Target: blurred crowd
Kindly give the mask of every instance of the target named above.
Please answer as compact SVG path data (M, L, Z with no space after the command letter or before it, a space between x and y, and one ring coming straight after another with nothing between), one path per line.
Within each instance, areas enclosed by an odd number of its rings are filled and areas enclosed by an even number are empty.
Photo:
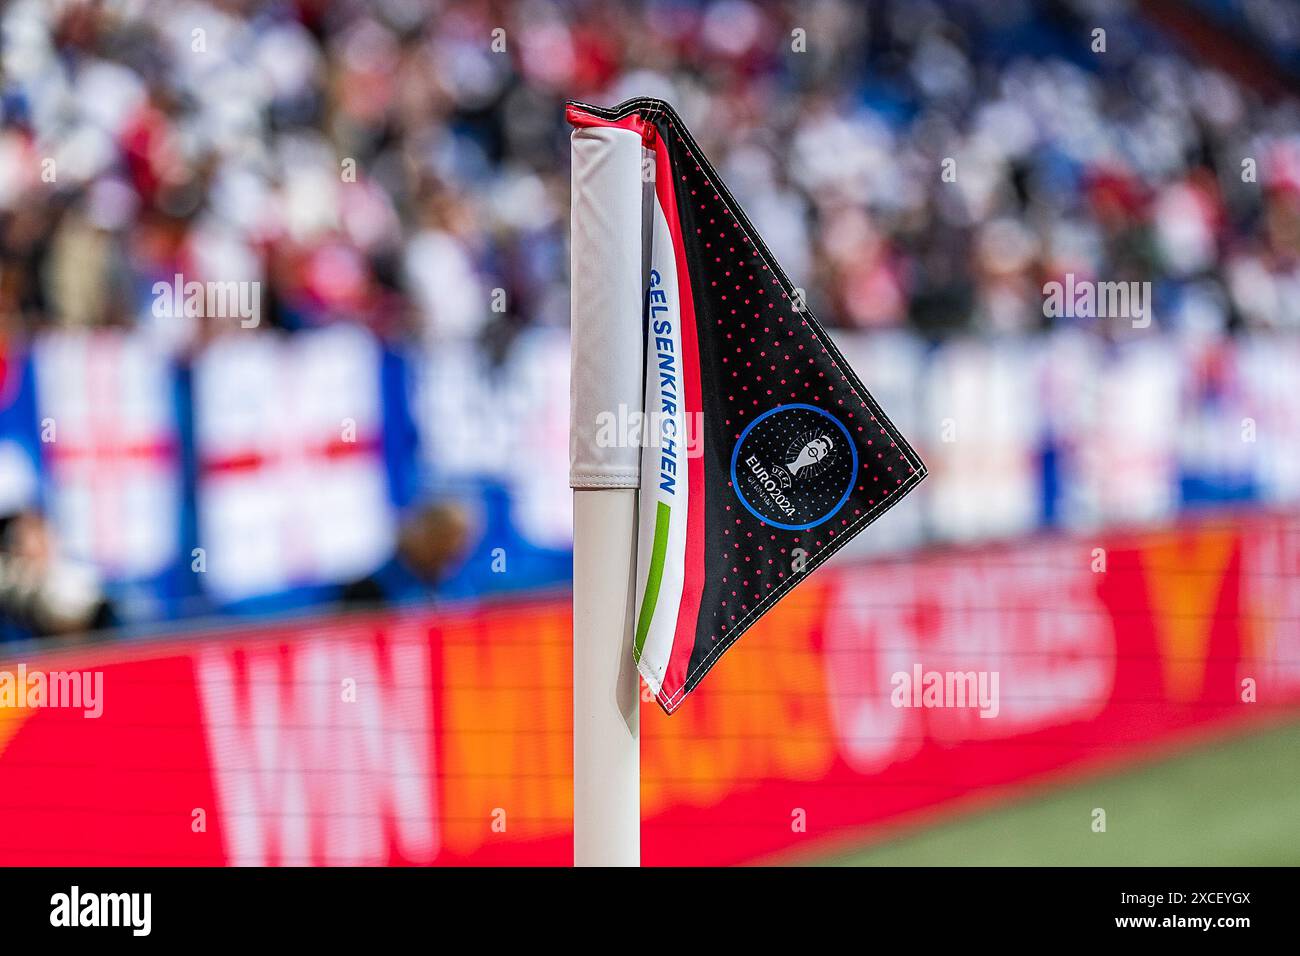
M184 615L200 589L187 572L193 545L209 546L226 520L204 471L275 464L270 452L205 465L228 425L212 396L261 389L239 412L252 429L276 410L275 383L257 376L295 353L270 346L218 354L217 339L362 325L384 352L370 364L386 384L398 352L428 381L376 418L364 448L423 455L433 471L461 468L492 483L475 522L424 491L376 499L384 478L367 477L372 513L350 503L361 482L341 476L331 514L375 530L369 545L392 558L322 575L345 602L424 593L461 561L463 595L497 586L477 556L510 541L514 580L541 587L563 575L567 498L562 474L568 281L569 166L565 98L610 105L639 94L672 100L819 319L831 328L872 334L859 369L937 468L915 511L875 535L886 547L1029 531L1040 525L1164 519L1190 501L1291 500L1300 488L1276 429L1266 456L1243 463L1235 420L1261 406L1289 422L1283 354L1256 341L1300 329L1300 105L1300 7L1289 0L1209 0L1141 5L1109 0L798 0L566 0L11 0L0 8L0 420L0 576L0 623L31 634L101 627L125 607L131 620ZM83 504L73 452L50 468L50 450L18 435L74 390L84 439L96 436L95 388L73 388L98 351L62 344L47 353L43 398L16 398L16 370L39 341L106 327L132 338L114 417L140 416L177 517L139 573L109 568L117 543L61 549L59 537L88 537L101 516ZM1046 313L1045 284L1065 279L1151 282L1154 328ZM997 489L1003 506L969 493L981 464L926 449L935 420L979 402L1008 437L975 485ZM286 471L271 507L260 483L219 498L242 519L230 542L291 513L297 478ZM255 321L177 309L183 282L256 288ZM1119 371L1097 355L1118 339L1252 343L1239 355L1141 351ZM1151 492L1135 511L1132 473L1111 491L1102 486L1112 450L1133 449ZM157 597L122 596L121 582L152 576L180 595L169 612ZM153 354L179 373L146 399L132 385ZM346 380L365 393L362 349L342 342ZM1059 369L1062 414L1034 383L1039 367ZM9 472L13 447L45 463L38 495L27 467ZM1087 424L1072 418L1079 384L1102 394ZM161 510L148 486L123 484L139 508ZM266 558L267 592L298 580ZM1048 423L1008 424L1013 409L1039 406ZM1097 445L1097 427L1116 414L1133 420ZM181 396L165 417L140 408L162 394ZM62 494L69 506L44 518L41 502ZM302 433L304 455L316 454L322 436ZM120 464L136 453L125 445L104 453ZM436 525L439 545L409 532ZM534 545L541 571L521 572Z
M638 93L672 98L818 315L831 326L910 326L928 335L953 331L1014 332L1043 327L1042 284L1059 276L1152 280L1162 325L1282 327L1300 324L1300 127L1295 99L1270 97L1179 47L1121 3L843 2L437 2L433 0L166 0L12 0L0 20L4 96L0 102L0 313L10 336L48 325L142 325L182 353L214 331L209 320L156 316L149 306L154 282L185 279L261 282L264 326L294 329L347 320L404 340L471 339L499 352L524 325L566 325L567 138L561 104L568 95L608 104ZM1252 4L1272 16L1277 36L1296 25L1294 4Z

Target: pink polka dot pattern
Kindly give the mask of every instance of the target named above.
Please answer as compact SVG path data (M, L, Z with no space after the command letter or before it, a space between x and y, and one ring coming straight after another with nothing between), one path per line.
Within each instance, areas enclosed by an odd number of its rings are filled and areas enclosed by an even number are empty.
M650 122L668 158L694 306L703 426L704 574L687 675L682 687L665 687L659 699L670 712L739 636L808 574L901 498L925 476L924 465L860 382L811 313L796 303L794 289L676 115L661 101L642 99L622 104L611 116L636 112Z

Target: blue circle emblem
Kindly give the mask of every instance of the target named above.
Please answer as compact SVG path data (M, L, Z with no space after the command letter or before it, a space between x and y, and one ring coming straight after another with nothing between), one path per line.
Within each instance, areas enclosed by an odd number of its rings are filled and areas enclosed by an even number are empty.
M771 409L756 417L742 432L733 451L730 470L733 489L743 506L762 522L786 530L806 531L828 520L846 503L853 489L858 469L858 452L847 428L841 421L823 409L808 404L794 403Z

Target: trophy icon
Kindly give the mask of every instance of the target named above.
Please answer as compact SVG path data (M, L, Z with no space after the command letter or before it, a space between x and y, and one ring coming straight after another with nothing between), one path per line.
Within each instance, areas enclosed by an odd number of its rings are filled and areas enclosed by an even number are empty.
M834 444L830 437L818 434L805 442L793 459L782 464L776 465L772 470L778 479L782 488L789 488L800 471L823 461L833 452Z
M793 461L787 462L785 467L793 477L802 469L825 459L833 449L833 442L828 436L818 436L807 442Z

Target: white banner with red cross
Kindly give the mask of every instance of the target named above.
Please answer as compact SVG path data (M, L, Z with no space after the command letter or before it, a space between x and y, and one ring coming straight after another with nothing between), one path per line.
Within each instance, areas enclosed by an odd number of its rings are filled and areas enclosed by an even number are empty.
M221 602L274 593L291 587L345 582L373 571L391 554L396 518L390 500L382 452L381 351L372 335L360 327L339 325L289 336L265 332L228 334L209 345L194 364L195 443L198 462L198 511L200 540L206 565L205 589Z
M58 332L45 335L35 344L34 359L42 456L47 466L47 503L63 556L92 563L107 580L140 581L164 571L177 556L181 499L179 444L170 359L138 335L114 331Z

